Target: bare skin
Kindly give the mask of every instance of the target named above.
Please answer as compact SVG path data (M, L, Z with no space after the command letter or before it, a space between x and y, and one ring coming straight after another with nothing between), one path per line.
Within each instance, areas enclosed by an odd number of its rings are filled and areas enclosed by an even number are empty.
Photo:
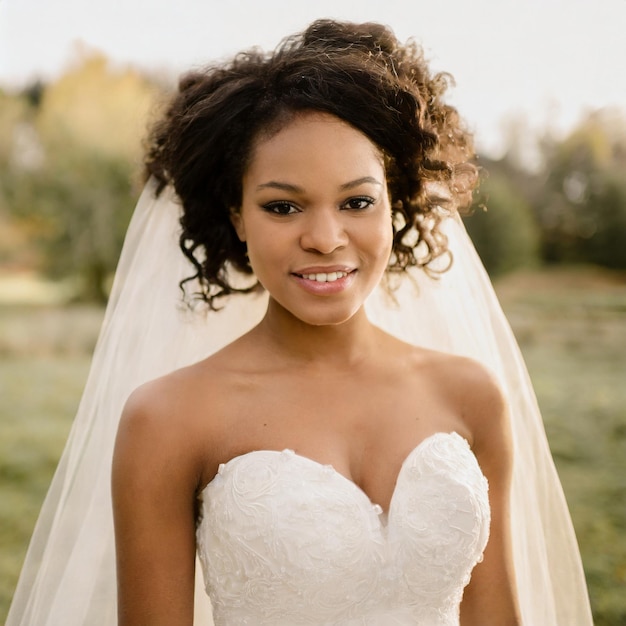
M472 361L406 345L370 324L362 303L386 266L390 243L389 207L380 157L364 135L328 115L314 114L297 118L270 140L259 142L244 183L243 205L233 220L239 236L246 241L255 271L270 293L269 309L260 325L210 358L141 387L130 397L121 420L113 467L113 489L118 565L120 626L192 625L195 546L195 503L198 494L216 474L218 465L246 452L289 448L320 463L329 464L363 490L371 500L387 511L401 464L413 448L435 432L457 432L468 440L490 484L491 535L483 563L476 567L462 603L462 626L514 626L520 623L515 599L508 518L511 447L505 404L496 384L481 366ZM320 295L314 291L320 286L303 284L300 269L344 267L351 275L340 290Z

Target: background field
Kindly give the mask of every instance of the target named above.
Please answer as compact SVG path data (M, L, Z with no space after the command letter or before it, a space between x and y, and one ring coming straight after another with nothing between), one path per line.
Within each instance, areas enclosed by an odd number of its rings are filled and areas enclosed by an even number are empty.
M626 422L626 275L594 269L566 269L509 275L496 286L524 352L542 409L550 442L571 509L581 547L597 626L626 626ZM81 393L102 313L98 307L23 306L0 304L0 624L4 620L32 528L62 447Z

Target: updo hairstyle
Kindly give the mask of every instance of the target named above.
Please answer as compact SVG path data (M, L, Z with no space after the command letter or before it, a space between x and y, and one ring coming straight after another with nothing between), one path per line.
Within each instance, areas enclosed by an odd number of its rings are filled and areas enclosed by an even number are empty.
M182 203L180 247L196 271L181 284L197 280L201 289L196 295L214 309L219 298L237 292L248 292L258 286L234 286L229 267L253 277L244 243L239 240L230 221L230 213L239 209L242 197L242 181L256 139L278 132L301 111L319 111L332 114L365 134L383 153L393 216L393 247L388 271L402 271L411 266L428 267L429 263L447 252L447 240L439 228L447 212L469 206L477 179L477 169L470 161L474 156L471 136L464 128L455 109L442 101L451 78L446 74L431 75L421 50L415 43L401 44L389 28L373 23L357 24L319 19L302 33L285 39L275 51L267 54L255 49L238 54L230 61L182 76L177 93L160 122L153 128L146 158L146 174L155 178L161 191L165 185L172 185Z

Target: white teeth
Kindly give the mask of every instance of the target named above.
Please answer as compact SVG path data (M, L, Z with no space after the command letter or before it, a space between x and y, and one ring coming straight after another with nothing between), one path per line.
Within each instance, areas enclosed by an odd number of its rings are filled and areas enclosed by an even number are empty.
M349 272L339 271L337 272L324 273L308 274L302 274L303 278L310 280L314 280L318 282L333 282L348 275Z

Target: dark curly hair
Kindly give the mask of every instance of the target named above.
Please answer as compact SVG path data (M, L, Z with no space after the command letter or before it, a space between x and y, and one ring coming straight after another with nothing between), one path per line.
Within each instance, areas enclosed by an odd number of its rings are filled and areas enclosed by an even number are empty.
M266 54L256 49L238 54L233 60L182 76L178 92L160 122L153 128L145 162L146 175L156 178L160 190L171 183L182 203L180 246L197 271L180 285L197 278L201 289L197 295L215 309L216 300L231 293L252 291L256 286L235 286L228 271L229 265L246 275L254 276L246 255L246 246L236 236L229 214L241 205L242 181L256 139L276 133L300 111L320 111L332 114L364 133L383 153L393 216L394 238L389 270L403 270L410 266L427 267L432 260L447 252L447 241L440 229L443 201L457 209L469 206L477 178L477 168L470 162L474 155L471 137L462 124L456 110L442 101L451 78L446 74L431 74L420 48L415 43L401 44L389 28L375 23L356 24L319 19L302 33L285 39L274 52ZM431 193L433 187L445 193Z

